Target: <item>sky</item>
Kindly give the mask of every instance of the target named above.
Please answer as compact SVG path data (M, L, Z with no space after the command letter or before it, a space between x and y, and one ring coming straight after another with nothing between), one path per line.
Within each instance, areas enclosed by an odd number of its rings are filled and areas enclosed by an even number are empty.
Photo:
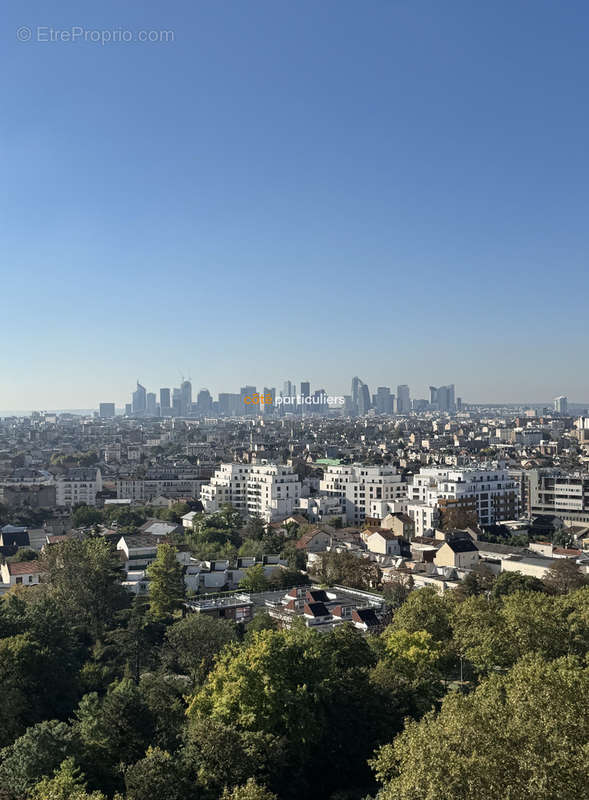
M281 387L284 380L306 380L333 393L349 393L351 377L357 374L371 386L409 384L414 397L427 397L427 386L455 382L457 395L474 402L544 402L564 393L572 401L589 401L587 301L589 296L588 243L589 4L584 0L496 0L482 4L466 0L206 0L66 2L9 0L3 6L0 55L0 294L1 300L0 409L93 408L101 401L128 402L136 380L155 391L190 375L195 390L236 391L244 384Z

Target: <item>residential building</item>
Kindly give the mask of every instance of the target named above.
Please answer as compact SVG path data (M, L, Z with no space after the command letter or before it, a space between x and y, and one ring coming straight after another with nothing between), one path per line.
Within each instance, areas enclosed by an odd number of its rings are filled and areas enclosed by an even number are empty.
M95 506L98 493L102 491L102 475L99 468L71 468L64 473L56 477L56 505L70 507L78 503Z
M272 464L250 464L224 463L216 470L209 483L202 486L200 498L206 512L215 512L225 504L230 503L239 511L247 515L256 515L268 522L283 518L293 513L300 497L301 485L298 476L291 466Z
M394 502L406 497L407 485L403 480L402 476L394 466L368 466L356 465L329 465L324 472L324 476L320 483L320 492L329 495L339 497L345 505L345 513L347 524L360 525L366 518L371 516L371 502L376 501L383 501Z
M425 533L420 512L427 506L437 509L440 516L452 509L475 512L480 525L487 526L503 520L517 519L519 512L519 500L516 483L505 468L498 466L489 469L477 468L452 469L443 467L422 467L419 473L414 475L407 492L408 498L407 513L415 520L415 535L420 536ZM427 521L433 521L433 513Z

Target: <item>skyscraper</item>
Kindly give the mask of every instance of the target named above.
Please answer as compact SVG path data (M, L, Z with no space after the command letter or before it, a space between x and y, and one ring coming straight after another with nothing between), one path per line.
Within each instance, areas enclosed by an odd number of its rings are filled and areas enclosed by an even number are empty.
M409 413L411 409L410 390L408 385L398 385L397 390L397 413L404 414Z
M564 416L568 415L568 400L567 396L560 396L554 399L554 408L556 412Z
M160 388L160 413L162 417L166 416L170 416L171 411L170 394L170 388Z
M306 381L304 381L300 383L300 393L302 397L306 397L310 396L310 382Z
M394 412L393 399L394 395L392 395L389 387L378 387L376 392L374 404L377 412L380 414L389 414Z
M156 399L156 394L151 392L146 394L146 411L149 416L156 416L157 412Z
M363 382L359 388L358 401L358 414L366 414L371 407L371 400L370 396L369 387Z
M99 403L99 417L105 419L114 418L115 414L115 403Z
M208 389L203 389L198 392L197 398L197 410L199 415L203 415L210 414L212 410L213 404L213 400L211 395Z
M136 390L132 395L132 413L137 414L141 414L145 413L146 409L146 390L137 380L137 386Z
M358 408L359 394L360 386L362 385L362 381L356 375L352 380L351 389L352 406L356 412Z
M190 414L192 409L192 383L188 380L184 380L181 384L180 388L181 404L181 416L186 416Z

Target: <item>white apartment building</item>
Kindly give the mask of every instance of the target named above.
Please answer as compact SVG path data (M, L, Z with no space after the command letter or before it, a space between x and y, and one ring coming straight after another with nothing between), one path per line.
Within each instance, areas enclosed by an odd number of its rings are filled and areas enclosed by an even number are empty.
M374 503L402 501L406 499L407 485L403 480L401 474L392 466L366 466L356 465L336 465L328 466L320 483L320 491L329 495L339 497L345 510L346 522L351 525L358 525L371 515L371 508Z
M88 505L95 506L97 493L102 491L102 477L100 469L90 468L71 468L65 474L56 476L56 505L70 507L77 503L83 503Z
M519 514L519 504L518 485L503 467L497 466L489 469L477 468L452 469L443 467L422 467L419 473L414 476L407 490L408 500L407 512L415 522L415 536L430 535L438 521L438 516L453 508L477 512L479 525L488 526L503 520L516 519Z
M229 503L240 512L247 515L258 515L268 523L288 516L293 513L298 504L301 492L301 486L298 476L290 466L271 464L247 464L227 463L222 465L215 472L209 483L202 486L200 496L205 512L210 513L218 511L224 504Z

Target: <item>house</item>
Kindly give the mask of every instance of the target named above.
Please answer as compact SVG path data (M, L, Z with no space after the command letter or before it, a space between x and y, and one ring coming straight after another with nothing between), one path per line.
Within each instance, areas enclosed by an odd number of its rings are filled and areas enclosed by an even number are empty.
M12 548L30 547L30 540L27 528L22 526L4 525L0 531L0 546Z
M139 533L160 536L171 536L172 534L181 533L183 529L181 525L174 523L152 518L147 520L139 529Z
M197 516L197 512L191 511L181 517L182 527L186 529L192 530L195 517Z
M379 627L381 623L376 614L374 608L362 608L353 610L351 619L353 626L365 632L369 630L374 630Z
M296 543L296 548L312 553L322 552L326 550L331 544L332 539L331 535L317 528L302 535L300 539Z
M43 576L47 574L47 566L45 562L37 560L32 561L11 563L3 563L0 567L0 573L3 583L11 586L20 585L30 586L39 584Z
M461 535L457 534L448 539L438 550L434 558L434 563L438 566L442 566L466 569L473 569L477 564L479 560L479 552L477 547L468 534Z
M390 529L380 528L375 529L371 528L367 532L363 532L363 538L366 543L367 547L370 552L384 555L397 556L401 555L400 537Z
M127 573L145 568L154 561L157 555L157 546L165 541L165 537L148 534L132 534L122 536L119 540L116 547L125 563L125 569Z
M415 530L415 524L413 520L408 514L400 512L387 514L380 523L380 527L391 530L397 535L409 540L414 536Z

